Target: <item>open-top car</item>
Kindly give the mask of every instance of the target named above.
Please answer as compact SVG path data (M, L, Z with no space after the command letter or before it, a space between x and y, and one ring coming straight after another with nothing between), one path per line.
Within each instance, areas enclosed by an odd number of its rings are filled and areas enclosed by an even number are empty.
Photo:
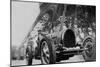
M28 41L34 42L33 45L35 50L35 54L34 58L37 59L41 59L42 64L53 64L62 60L67 60L70 58L68 57L73 57L75 55L80 54L84 56L85 61L92 61L96 60L96 39L95 20L95 8L94 6L90 7L92 6L73 5L58 4L42 3L41 3L40 6L40 13L35 22L33 25L32 29L28 36L29 36L28 39L29 37ZM90 19L91 21L88 21L88 17ZM32 65L32 62L31 63Z

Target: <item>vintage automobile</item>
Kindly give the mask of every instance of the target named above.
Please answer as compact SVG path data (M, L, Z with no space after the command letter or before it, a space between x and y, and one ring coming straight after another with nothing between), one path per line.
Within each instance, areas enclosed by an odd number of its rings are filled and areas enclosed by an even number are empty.
M31 38L31 43L34 39L36 40L32 42L36 42L35 51L35 59L41 59L42 64L53 64L62 60L67 60L75 55L80 54L84 56L85 61L95 61L96 59L96 34L95 30L92 29L91 26L85 27L81 27L80 24L82 24L82 20L81 23L77 23L79 22L77 16L78 18L78 13L80 16L81 12L79 9L79 8L83 8L79 5L79 6L72 5L58 4L43 3L41 4L40 5L40 13L35 22L33 25L31 32L30 30L29 38ZM94 23L94 29L95 27L95 20L93 24L91 21L92 26ZM83 21L85 21L84 19ZM85 26L87 26L86 24ZM32 62L31 63L32 65Z

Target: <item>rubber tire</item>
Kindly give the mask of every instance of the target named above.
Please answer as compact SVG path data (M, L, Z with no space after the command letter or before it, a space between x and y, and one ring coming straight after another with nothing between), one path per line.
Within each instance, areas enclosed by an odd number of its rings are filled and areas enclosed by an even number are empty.
M32 58L28 58L27 61L27 65L32 65Z
M33 55L32 56L32 51L29 51L30 49L28 47L28 52L27 51L26 56L27 54L28 53L29 53L28 56L27 56L26 57L27 65L32 65Z
M83 45L85 47L87 41L88 43L89 38L92 42L93 44L92 54L91 57L87 56L86 52L84 50L83 54L84 60L87 62L92 61L96 61L96 44L94 38L90 37L88 37L84 40Z
M43 40L46 41L49 49L49 52L50 52L50 59L49 59L49 64L55 64L56 63L56 53L55 53L55 48L54 48L54 45L51 40L47 39ZM42 57L41 57L41 63L43 64L43 60L42 60ZM41 49L40 49L42 51L42 46L44 46L41 44ZM42 42L43 42L43 41ZM41 55L40 56L41 56Z

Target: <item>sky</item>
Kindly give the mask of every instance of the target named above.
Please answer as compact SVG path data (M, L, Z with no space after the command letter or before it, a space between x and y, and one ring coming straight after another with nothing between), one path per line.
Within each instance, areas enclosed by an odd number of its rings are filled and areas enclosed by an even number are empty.
M19 46L22 42L29 31L31 29L32 25L36 19L36 18L39 14L40 10L39 9L39 4L35 2L24 2L16 1L12 1L12 7L11 5L12 9L11 18L12 25L11 23L12 29L12 33L11 31L12 35L11 34L12 38L12 45L14 45Z

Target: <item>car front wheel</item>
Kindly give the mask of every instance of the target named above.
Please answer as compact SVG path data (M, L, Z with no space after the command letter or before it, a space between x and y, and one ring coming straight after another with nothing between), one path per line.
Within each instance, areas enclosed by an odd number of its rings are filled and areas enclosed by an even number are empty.
M83 52L83 56L86 62L87 61L95 61L96 59L96 46L93 38L89 37L85 39L83 43L84 48L88 49L87 50Z
M54 64L56 61L56 56L54 48L53 44L54 45L50 40L47 39L43 41L41 45L41 63L44 64Z

